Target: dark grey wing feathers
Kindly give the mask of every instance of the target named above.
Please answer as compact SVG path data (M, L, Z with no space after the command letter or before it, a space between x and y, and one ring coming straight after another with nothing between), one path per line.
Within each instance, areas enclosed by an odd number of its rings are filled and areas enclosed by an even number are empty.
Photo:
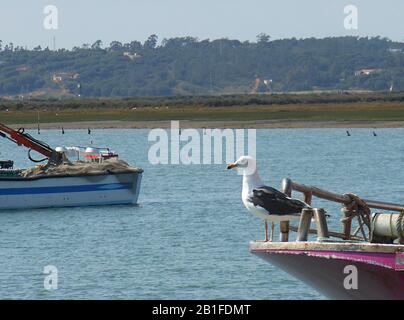
M267 210L271 214L278 215L282 215L299 214L305 208L309 207L307 204L299 200L290 198L290 197L274 188L266 186L261 187L253 190L252 194L249 199L255 206L259 206Z

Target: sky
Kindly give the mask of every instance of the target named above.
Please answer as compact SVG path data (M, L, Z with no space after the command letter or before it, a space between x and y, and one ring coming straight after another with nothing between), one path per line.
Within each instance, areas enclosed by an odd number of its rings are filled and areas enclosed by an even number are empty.
M266 33L273 39L339 36L350 35L387 37L396 41L404 41L404 0L220 0L0 0L0 39L4 42L12 42L16 45L32 48L37 45L53 47L53 41L55 37L56 48L70 48L87 43L91 44L99 39L108 44L112 41L130 42L134 40L143 41L151 34L157 34L160 40L171 37L192 36L201 40L224 38L254 41L259 33ZM344 29L344 8L348 5L355 5L358 10L358 29ZM49 5L57 7L57 29L48 30L43 25L48 14L44 14L44 8Z

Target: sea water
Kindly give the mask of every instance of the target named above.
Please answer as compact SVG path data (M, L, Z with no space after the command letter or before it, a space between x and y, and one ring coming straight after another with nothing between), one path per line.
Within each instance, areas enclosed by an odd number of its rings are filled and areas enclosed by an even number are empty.
M263 239L264 227L260 220L248 214L241 202L241 178L236 171L227 171L225 163L218 165L151 165L148 159L148 152L152 143L148 141L149 130L115 130L93 130L90 136L86 130L66 130L63 136L59 130L41 131L40 135L32 131L33 136L43 140L53 146L88 145L92 143L100 147L112 147L130 164L142 167L144 171L138 206L116 206L4 211L0 212L0 299L14 299L323 299L324 297L298 280L250 253L248 249L249 240ZM340 193L353 192L365 198L404 203L402 163L404 159L404 129L377 129L377 138L372 133L373 129L352 129L350 138L343 129L259 129L257 133L257 161L260 174L266 184L279 188L282 178L289 177L304 184L310 184ZM26 150L2 139L0 146L0 159L14 159L17 168L32 165L26 157ZM330 215L330 229L340 229L340 205L315 199L316 207L324 207ZM44 269L47 265L57 267L57 290L46 290Z

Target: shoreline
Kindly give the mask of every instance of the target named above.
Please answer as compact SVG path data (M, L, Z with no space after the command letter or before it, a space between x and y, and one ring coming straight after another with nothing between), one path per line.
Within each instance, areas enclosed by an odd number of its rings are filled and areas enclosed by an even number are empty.
M307 121L297 120L246 120L248 121L232 120L227 121L221 120L179 120L180 128L215 128L224 129L228 128L237 129L277 129L298 128L302 129L317 128L404 128L404 121L388 121L384 120L374 121L367 120L359 121L354 121L350 120L344 121L319 121L311 120ZM171 128L171 121L164 120L152 121L128 121L112 120L110 121L89 121L67 122L58 122L40 123L40 130L65 129L149 129L160 128L164 129ZM24 128L30 130L37 129L38 123L32 123L30 124L8 124L13 128Z

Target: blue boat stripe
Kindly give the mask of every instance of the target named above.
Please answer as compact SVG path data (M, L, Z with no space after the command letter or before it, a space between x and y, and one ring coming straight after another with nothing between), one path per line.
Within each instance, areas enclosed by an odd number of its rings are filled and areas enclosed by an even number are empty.
M89 192L99 191L114 190L132 189L133 185L130 183L112 183L110 184L92 184L88 185L66 186L45 187L25 188L6 188L0 189L0 195L15 195L38 194L43 194L66 193Z

